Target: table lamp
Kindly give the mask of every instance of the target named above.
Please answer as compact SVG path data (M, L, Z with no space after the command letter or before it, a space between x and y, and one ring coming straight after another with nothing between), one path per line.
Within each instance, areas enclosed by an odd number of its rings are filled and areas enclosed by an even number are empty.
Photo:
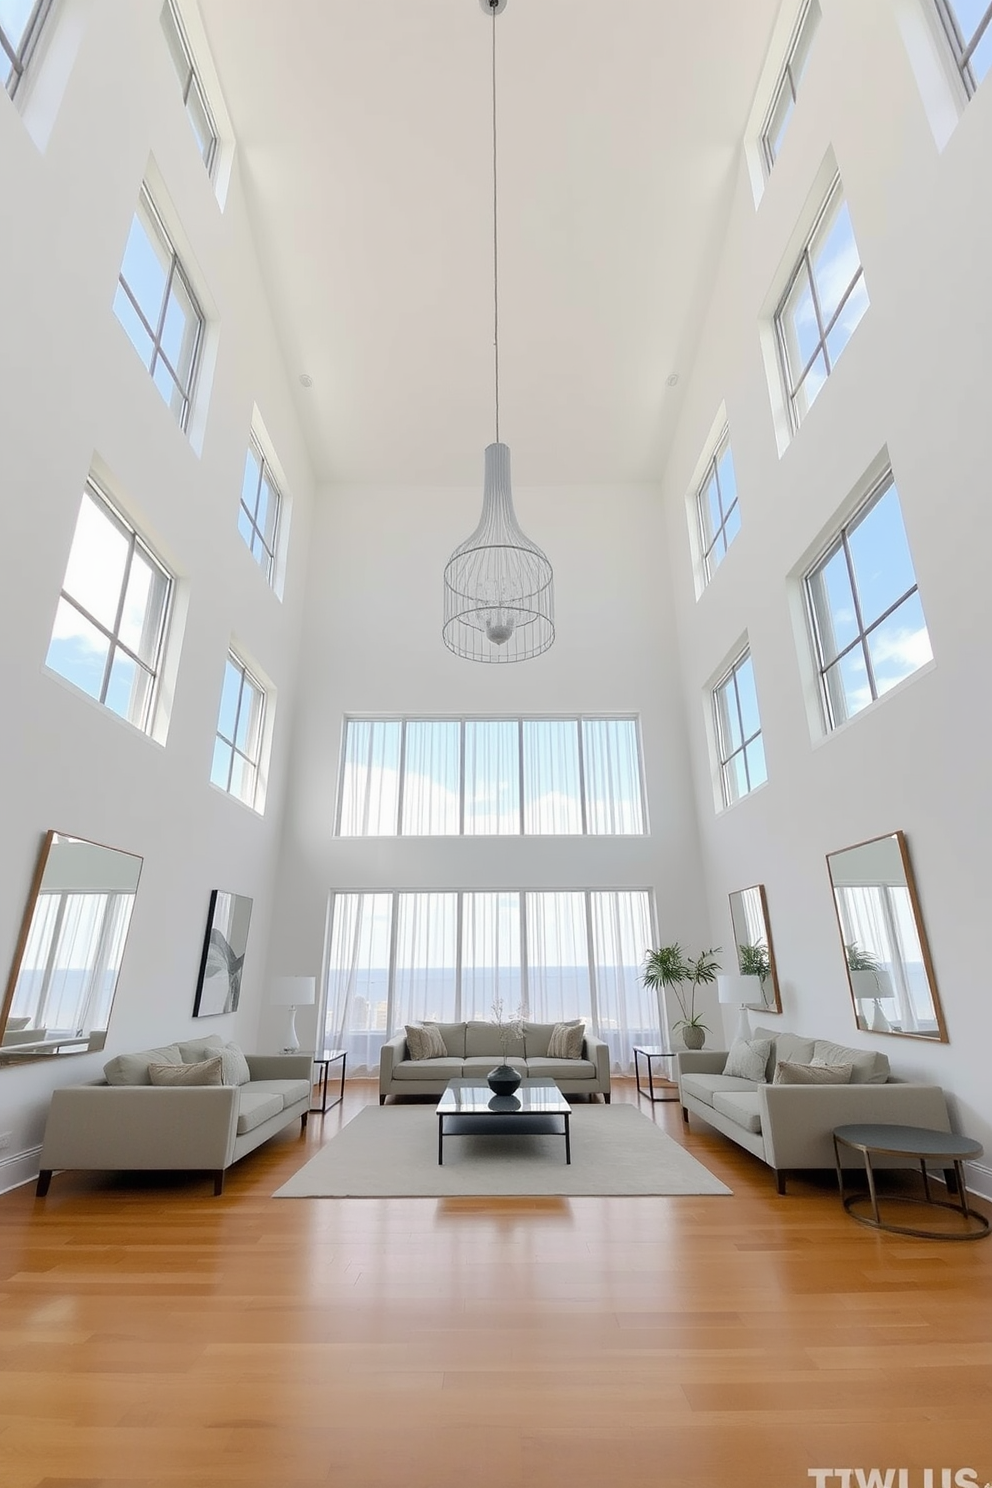
M736 1005L740 1008L738 1023L734 1038L748 1040L752 1037L747 1012L748 1005L763 1002L761 978L753 975L729 974L719 974L717 978L718 996L721 1004Z
M295 1025L295 1014L297 1007L315 1004L316 996L316 981L315 977L297 976L284 976L275 979L270 1000L274 1006L283 1007L289 1009L282 1051L286 1053L296 1053L300 1048Z

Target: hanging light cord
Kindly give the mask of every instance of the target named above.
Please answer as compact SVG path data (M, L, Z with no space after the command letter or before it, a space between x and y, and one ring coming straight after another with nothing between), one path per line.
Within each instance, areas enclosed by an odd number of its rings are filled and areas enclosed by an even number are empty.
M492 109L493 131L493 255L494 277L494 377L495 399L495 440L499 443L499 319L498 292L498 250L497 227L497 122L496 99L496 0L489 0L492 10Z

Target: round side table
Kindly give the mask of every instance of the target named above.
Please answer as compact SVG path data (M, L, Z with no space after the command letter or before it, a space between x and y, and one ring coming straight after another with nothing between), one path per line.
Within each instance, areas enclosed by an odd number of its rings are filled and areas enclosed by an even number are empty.
M841 1126L832 1131L839 1188L845 1209L860 1223L897 1234L940 1240L970 1240L984 1237L990 1233L990 1220L969 1208L962 1164L964 1159L981 1156L983 1149L980 1143L967 1137L926 1128L880 1123L860 1123ZM899 1196L899 1201L946 1209L962 1216L966 1227L959 1231L939 1231L896 1224L883 1220L880 1214L872 1161L873 1156L905 1157L920 1165L925 1197ZM867 1194L860 1192L845 1196L840 1154L841 1145L860 1152L864 1159L868 1188ZM932 1197L927 1167L928 1162L945 1168L952 1167L955 1175L959 1202L953 1203ZM854 1206L867 1198L871 1201L871 1215L858 1213Z

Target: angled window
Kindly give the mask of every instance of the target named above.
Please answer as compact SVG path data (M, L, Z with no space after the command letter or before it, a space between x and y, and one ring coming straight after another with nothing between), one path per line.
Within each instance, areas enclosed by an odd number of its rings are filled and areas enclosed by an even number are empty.
M708 584L740 528L740 517L737 499L737 485L729 439L729 431L725 430L696 492L696 509L703 579Z
M183 428L187 426L205 321L184 269L147 189L143 188L129 234L114 301L114 311L150 373L156 386Z
M142 731L150 732L173 584L172 577L125 519L91 480L84 491L45 665Z
M761 131L760 140L766 172L770 173L780 152L794 109L801 80L809 59L814 35L820 21L820 10L817 0L806 0L793 33L786 59L776 85L772 100Z
M208 172L212 170L217 151L218 133L200 76L194 61L185 28L173 0L167 0L160 17L170 53L180 81L184 105L201 155Z
M992 4L987 0L934 0L956 63L969 98L992 67Z
M745 649L713 691L714 723L724 804L728 807L766 781L767 775L752 663L749 650Z
M233 651L227 655L217 732L210 778L213 783L255 810L259 799L259 782L266 700L265 689Z
M932 653L893 476L889 470L872 490L867 501L842 530L805 579L807 608L817 662L826 728L836 728L930 660Z
M0 0L0 69L3 73L4 85L9 96L14 96L37 42L51 5L51 0L13 0Z
M269 584L273 585L275 574L275 559L282 499L268 462L256 438L252 434L246 460L238 522L239 530L254 558L262 569Z
M833 183L777 311L775 323L783 374L793 427L797 430L870 303L858 251L839 177Z

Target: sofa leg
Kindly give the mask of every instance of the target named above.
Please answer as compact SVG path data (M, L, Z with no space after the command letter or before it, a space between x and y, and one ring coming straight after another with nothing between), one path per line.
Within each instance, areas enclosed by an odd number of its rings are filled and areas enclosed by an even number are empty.
M225 1170L215 1170L214 1177L214 1195L219 1196L223 1193L225 1178Z
M301 1113L301 1136L306 1132L308 1124L308 1112Z
M786 1195L786 1175L785 1171L776 1169L775 1172L777 1193L780 1195Z
M53 1170L40 1170L38 1177L36 1191L36 1197L45 1197L48 1193L53 1173Z
M604 1092L604 1101L607 1105L611 1104L611 1092Z
M688 1124L689 1120L689 1113L688 1109L683 1105L681 1108L682 1119L685 1124Z
M385 1094L380 1094L379 1101L380 1106L384 1106L387 1098Z

